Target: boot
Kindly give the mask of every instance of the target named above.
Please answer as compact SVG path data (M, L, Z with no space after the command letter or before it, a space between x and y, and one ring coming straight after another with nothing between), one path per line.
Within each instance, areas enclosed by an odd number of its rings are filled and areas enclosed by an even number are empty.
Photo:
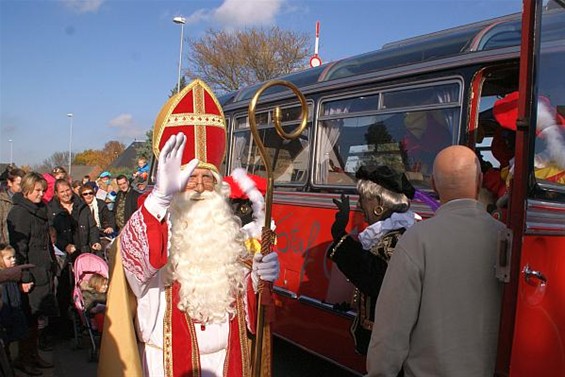
M3 345L1 338L0 341L0 376L10 377L14 377L14 372L11 364L9 355L8 354L5 350L9 351L9 344Z
M45 360L38 355L35 355L33 363L33 366L44 369L53 368L54 366L54 364L50 362Z
M13 364L13 368L18 370L28 375L33 376L40 376L44 374L38 369L32 365L28 364L24 362L20 359L16 359Z
M47 333L46 329L43 329L39 331L39 339L38 348L42 351L48 352L53 351L53 343L50 336Z
M18 342L18 357L14 359L13 365L14 369L19 370L31 376L40 376L44 374L33 365L33 356L37 351L37 330L32 327L29 328L29 332L26 337Z

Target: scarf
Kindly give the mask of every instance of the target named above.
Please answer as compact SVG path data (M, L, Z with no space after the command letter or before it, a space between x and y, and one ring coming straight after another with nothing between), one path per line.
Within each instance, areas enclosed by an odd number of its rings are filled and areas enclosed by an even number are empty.
M99 215L98 205L95 197L94 199L90 205L89 206L90 209L93 214L96 224L99 229L101 229L101 225Z
M394 213L388 218L370 225L363 231L358 236L360 242L365 250L369 250L387 233L392 230L403 228L407 229L415 223L416 216L411 210L403 213Z

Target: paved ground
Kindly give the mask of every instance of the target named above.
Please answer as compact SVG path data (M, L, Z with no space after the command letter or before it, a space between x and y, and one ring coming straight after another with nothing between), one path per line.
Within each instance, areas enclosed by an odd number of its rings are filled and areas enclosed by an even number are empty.
M275 338L274 343L273 368L273 377L355 377L356 375L343 370L292 345L282 340ZM97 377L97 363L89 361L89 354L90 350L86 342L81 349L73 349L71 340L60 340L55 343L54 350L50 352L41 352L41 356L46 360L54 363L56 367L49 369L42 369L44 377ZM28 377L28 375L16 370L16 377ZM84 342L88 341L88 338L84 338Z
M89 362L89 349L86 344L80 349L73 349L72 345L70 340L59 340L55 342L53 351L49 352L40 351L41 358L54 363L55 367L47 369L40 369L43 373L43 377L96 377L97 362ZM15 377L27 377L28 375L15 369Z

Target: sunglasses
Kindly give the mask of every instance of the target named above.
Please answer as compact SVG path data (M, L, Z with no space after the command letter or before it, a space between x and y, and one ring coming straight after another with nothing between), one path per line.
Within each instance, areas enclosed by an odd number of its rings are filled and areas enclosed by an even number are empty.
M95 194L92 192L85 192L81 194L83 195L81 196L90 196Z

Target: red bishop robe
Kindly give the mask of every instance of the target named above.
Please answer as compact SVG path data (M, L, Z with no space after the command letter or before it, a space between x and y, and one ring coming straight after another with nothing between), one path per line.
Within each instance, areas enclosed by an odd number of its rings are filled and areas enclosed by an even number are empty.
M131 218L120 234L121 259L129 286L137 298L137 311L136 328L138 340L141 344L141 361L145 374L171 376L201 376L199 347L196 334L199 324L195 324L186 314L178 309L178 282L165 288L159 275L159 270L167 263L169 225L166 220L166 210L150 205L151 211L146 205L150 198ZM256 297L248 274L246 297L238 297L236 301L237 315L229 321L229 333L223 371L223 376L250 376L250 355L247 330L254 332ZM112 338L119 343L120 338Z

